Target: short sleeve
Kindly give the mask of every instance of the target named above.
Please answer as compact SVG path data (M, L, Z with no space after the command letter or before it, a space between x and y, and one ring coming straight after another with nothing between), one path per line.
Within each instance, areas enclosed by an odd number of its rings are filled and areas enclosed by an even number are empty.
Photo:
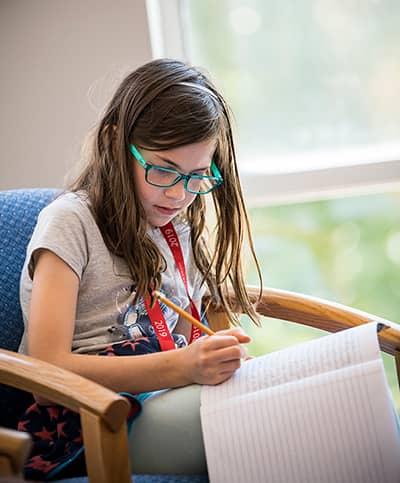
M38 221L27 250L28 266L28 274L32 280L35 267L35 261L34 254L40 249L47 249L54 253L66 263L77 275L81 279L84 270L88 262L87 224L90 219L90 209L76 195L68 194L58 199L42 210L39 216Z

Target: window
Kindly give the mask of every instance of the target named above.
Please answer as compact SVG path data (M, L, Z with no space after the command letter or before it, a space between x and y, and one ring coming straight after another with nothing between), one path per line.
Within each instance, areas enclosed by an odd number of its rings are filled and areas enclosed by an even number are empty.
M233 109L237 123L238 154L244 187L253 201L258 202L316 197L329 193L348 192L368 186L392 188L400 183L400 127L398 87L400 83L400 35L396 20L400 15L400 4L394 0L375 0L339 2L335 0L307 0L279 3L266 0L241 1L233 0L149 0L149 9L156 56L164 55L186 59L209 70Z
M266 285L304 293L334 301L372 313L396 322L400 322L400 192L389 192L381 194L366 195L268 207L250 207L250 217L256 249ZM244 321L246 329L253 338L251 350L254 355L272 351L320 335L320 331L279 321L265 319L261 330L248 321ZM400 411L400 396L394 358L384 354L385 368L398 411ZM256 273L250 269L247 275L249 283L257 283Z
M400 284L399 280L400 250L400 95L400 32L397 25L400 14L400 3L394 0L339 1L335 0L302 0L298 2L215 0L148 0L155 56L171 56L185 59L208 70L232 107L235 116L238 156L244 189L249 206L256 246L266 284L330 299L400 322ZM252 347L255 354L270 351L315 335L309 328L288 328L286 323L267 321ZM400 402L393 361L384 359L398 410ZM250 283L254 274L248 273Z

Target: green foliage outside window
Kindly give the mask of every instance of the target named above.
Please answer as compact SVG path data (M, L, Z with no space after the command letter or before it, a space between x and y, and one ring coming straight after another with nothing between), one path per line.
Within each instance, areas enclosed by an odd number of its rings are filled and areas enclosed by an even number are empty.
M400 322L400 193L387 193L271 207L250 208L250 213L256 249L261 265L265 285L304 293L354 307L396 322ZM245 320L243 324L254 339L250 347L252 355L259 355L324 334L319 330L264 318L262 330ZM386 371L397 408L400 411L400 397L393 357L384 354L384 360ZM248 283L257 283L255 271L249 268Z

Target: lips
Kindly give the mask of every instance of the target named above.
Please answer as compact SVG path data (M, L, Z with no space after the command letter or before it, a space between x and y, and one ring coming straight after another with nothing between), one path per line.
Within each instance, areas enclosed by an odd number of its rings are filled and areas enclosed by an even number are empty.
M171 208L155 205L153 206L157 209L156 210L163 214L168 215L172 215L177 214L180 210L180 208Z

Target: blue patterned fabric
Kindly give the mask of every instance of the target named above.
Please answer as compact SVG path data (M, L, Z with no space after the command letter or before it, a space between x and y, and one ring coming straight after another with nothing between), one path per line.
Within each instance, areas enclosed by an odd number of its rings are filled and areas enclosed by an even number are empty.
M18 349L23 329L22 315L19 300L19 285L20 275L25 258L26 248L36 223L39 212L58 194L58 190L52 189L25 189L19 190L0 191L0 347L14 351Z
M207 483L210 481L206 475L134 475L133 478L134 483ZM88 478L71 478L73 479L58 480L58 483L88 483Z

